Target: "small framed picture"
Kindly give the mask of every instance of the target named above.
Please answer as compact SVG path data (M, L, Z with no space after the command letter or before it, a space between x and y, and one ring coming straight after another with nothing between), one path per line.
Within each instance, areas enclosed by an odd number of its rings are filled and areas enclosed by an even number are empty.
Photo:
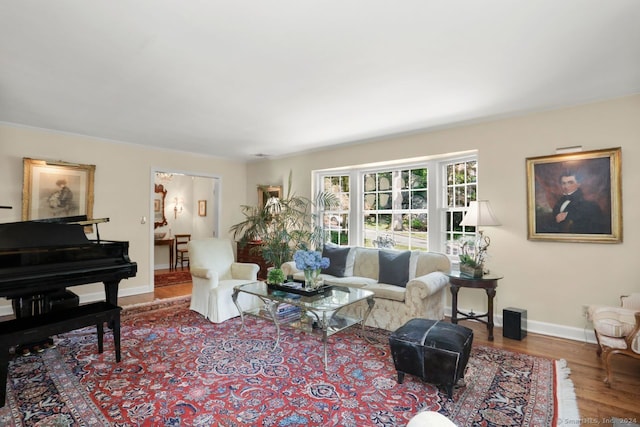
M274 197L280 199L282 198L282 186L258 186L258 194L259 206L264 207L269 199Z
M89 219L93 219L94 189L94 183L95 165L73 164L59 161L55 162L28 158L23 158L23 184L22 207L22 220L28 220L85 215Z
M617 243L622 242L621 152L621 148L615 148L526 158L527 189L528 239L571 242Z
M201 216L206 216L206 211L207 201L205 200L198 200L198 215Z

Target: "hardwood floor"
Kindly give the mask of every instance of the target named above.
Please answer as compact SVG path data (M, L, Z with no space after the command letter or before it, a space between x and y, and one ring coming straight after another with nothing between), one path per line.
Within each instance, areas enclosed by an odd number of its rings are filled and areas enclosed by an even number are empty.
M608 388L604 383L604 365L596 353L597 345L530 333L521 341L504 338L500 327L494 330L495 340L491 342L487 340L487 333L485 325L470 321L462 321L461 324L474 329L474 345L494 346L502 349L555 359L565 359L571 371L570 377L574 384L582 425L597 424L610 427L612 417L627 419L631 423L640 424L640 361L625 356L613 356L613 376L612 385ZM152 293L118 299L121 305L144 302L190 294L191 283L158 288ZM577 425L575 420L567 421L563 424Z

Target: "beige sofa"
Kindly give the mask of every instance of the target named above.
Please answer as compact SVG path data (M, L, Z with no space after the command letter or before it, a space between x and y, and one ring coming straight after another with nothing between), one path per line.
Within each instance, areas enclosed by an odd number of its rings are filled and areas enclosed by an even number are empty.
M441 253L420 251L405 251L404 256L390 261L386 258L389 253L392 257L402 252L385 249L354 247L341 249L348 250L343 271L338 271L338 275L322 273L326 284L367 289L374 292L375 305L367 320L366 325L394 331L412 318L444 319L444 303L448 280L447 274L450 270L450 262L447 256ZM397 276L402 276L402 271L389 272L383 269L390 265L392 269L401 266L406 276L406 285L380 282L378 277L387 277L390 282ZM281 265L286 276L291 275L297 280L304 280L304 273L295 267L295 262L291 261ZM361 316L366 310L368 305L364 302L343 308L340 313ZM340 262L329 256L333 264L340 264ZM385 251L382 259L379 251ZM323 256L328 254L323 250Z

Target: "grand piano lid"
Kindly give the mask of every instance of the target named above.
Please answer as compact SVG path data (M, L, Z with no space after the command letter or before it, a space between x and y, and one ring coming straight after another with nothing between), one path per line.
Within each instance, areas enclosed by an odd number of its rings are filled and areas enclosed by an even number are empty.
M89 241L84 231L84 226L98 223L109 222L108 218L92 220L87 220L85 216L77 216L75 217L69 217L27 221L0 224L0 250L7 250L20 248L25 249L30 248L89 244Z

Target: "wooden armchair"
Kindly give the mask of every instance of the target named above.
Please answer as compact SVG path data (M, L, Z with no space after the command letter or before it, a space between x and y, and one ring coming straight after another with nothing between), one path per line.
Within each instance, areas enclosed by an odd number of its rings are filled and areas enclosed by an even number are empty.
M604 360L606 372L605 383L610 386L611 378L611 357L615 354L620 354L640 359L640 293L633 293L629 295L620 297L621 307L592 306L588 307L588 317L593 323L598 346L598 353Z

